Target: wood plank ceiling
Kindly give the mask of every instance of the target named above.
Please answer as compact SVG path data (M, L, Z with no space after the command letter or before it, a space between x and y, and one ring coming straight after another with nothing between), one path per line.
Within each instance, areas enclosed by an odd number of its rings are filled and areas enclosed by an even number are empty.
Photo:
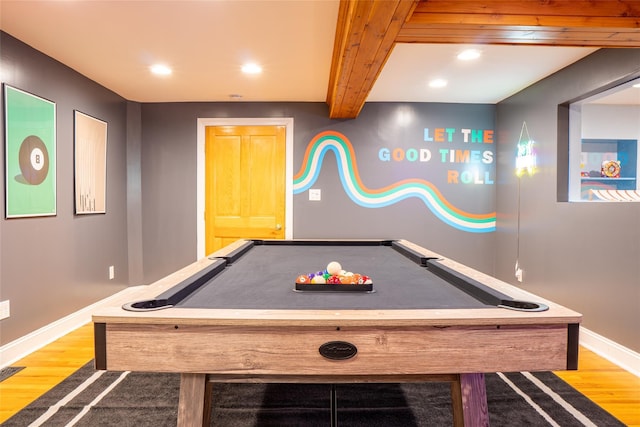
M353 118L357 117L396 43L433 43L533 45L589 47L640 47L640 0L444 0L341 0L339 10L327 99L331 118Z

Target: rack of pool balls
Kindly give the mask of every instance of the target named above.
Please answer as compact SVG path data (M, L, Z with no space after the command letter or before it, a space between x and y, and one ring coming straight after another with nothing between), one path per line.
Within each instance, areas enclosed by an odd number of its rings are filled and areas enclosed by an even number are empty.
M313 290L339 290L333 286L326 287L316 286L314 285L356 285L353 287L363 287L359 290L372 290L372 279L366 275L345 271L339 262L333 261L327 265L326 269L318 272L299 275L296 279L296 289Z

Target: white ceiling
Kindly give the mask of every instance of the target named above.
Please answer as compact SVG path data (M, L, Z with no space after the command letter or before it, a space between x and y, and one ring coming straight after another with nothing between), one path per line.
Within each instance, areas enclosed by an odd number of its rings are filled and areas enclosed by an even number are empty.
M146 102L203 101L230 101L230 95L241 95L241 101L296 101L325 102L327 93L339 0L219 0L179 1L140 0L136 1L40 0L0 0L0 28L4 31L131 101ZM590 48L478 45L484 56L472 63L462 63L455 58L463 45L400 44L396 46L367 101L496 103L594 51ZM240 74L240 67L246 60L262 64L264 70L261 75L251 77ZM157 61L173 67L173 75L166 77L154 77L149 72L148 67ZM443 89L430 89L426 83L433 77L445 77L450 83ZM0 67L0 77L11 70Z

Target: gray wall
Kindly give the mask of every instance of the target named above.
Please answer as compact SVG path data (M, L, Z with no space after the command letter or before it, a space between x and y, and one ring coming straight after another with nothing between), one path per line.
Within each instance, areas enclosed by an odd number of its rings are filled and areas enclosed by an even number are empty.
M640 216L640 203L570 203L557 201L557 179L567 172L561 159L558 165L558 156L564 156L563 147L558 148L558 105L577 98L629 75L640 71L640 49L617 49L599 51L498 104L497 110L498 136L498 163L497 210L499 214L498 230L496 234L496 276L515 285L514 270L519 241L520 265L524 270L523 288L551 299L583 313L585 327L635 351L640 351ZM521 178L520 187L514 172L515 149L524 121L531 137L537 143L539 170L534 176ZM519 212L520 221L519 237L517 226Z
M43 55L4 33L0 33L0 81L32 93L56 103L57 215L49 217L4 219L5 205L4 196L0 202L3 218L0 222L0 300L10 300L11 317L0 321L0 344L5 344L116 292L128 284L126 196L126 104L125 100L50 58ZM107 175L107 214L74 216L73 140L73 113L75 109L108 122ZM112 264L115 268L115 280L108 281L108 268ZM0 150L4 170L4 150ZM4 137L4 120L0 132ZM6 175L2 172L2 189Z
M328 130L341 132L353 145L363 183L371 189L380 188L404 179L417 178L431 181L455 207L477 214L493 212L496 185L476 184L446 184L447 169L464 169L464 165L442 163L438 150L444 147L467 148L458 132L451 143L424 142L424 128L446 127L451 128L494 129L495 106L489 105L372 103L366 105L356 120L330 120L325 103L172 103L168 104L143 104L142 173L143 248L145 281L155 280L194 260L196 256L196 132L197 118L294 117L294 175L302 163L307 144L320 132ZM472 233L454 228L437 219L421 200L412 198L384 208L367 208L357 205L349 199L341 184L334 155L327 153L315 188L322 188L322 202L310 202L306 192L294 196L294 238L406 238L489 273L493 270L493 233ZM379 150L384 147L391 149L429 148L434 152L430 162L383 162L379 160ZM474 149L494 150L494 144L475 144ZM414 118L410 123L398 124L397 116ZM492 179L495 179L494 163L485 166Z
M150 282L196 259L196 119L220 117L293 117L295 121L294 174L302 161L305 147L316 134L329 129L343 133L353 143L363 181L373 189L407 177L432 180L453 205L476 214L497 210L498 228L497 233L475 234L457 230L434 217L421 200L409 199L383 209L366 209L351 202L342 190L332 153L327 155L317 185L324 192L321 204L308 201L305 193L294 196L294 237L405 237L488 273L515 284L513 269L519 243L524 288L584 312L586 327L639 352L638 319L640 263L640 204L580 204L556 202L557 105L638 70L639 50L602 50L496 106L433 104L367 104L357 120L330 120L324 103L207 103L139 104L127 101L1 32L0 79L8 84L52 100L57 103L57 217L0 220L0 300L10 299L12 316L0 322L0 344L5 344L127 286ZM495 127L497 177L494 185L449 187L441 180L447 165L409 163L385 164L376 159L379 147L434 147L423 140L423 127ZM109 122L107 213L103 215L74 216L73 211L73 113L74 108ZM520 188L513 172L515 147L524 120L539 149L539 174L521 179ZM400 126L391 119L400 113L417 118L410 125ZM108 281L107 266L115 265L116 280ZM519 236L516 228L520 212Z

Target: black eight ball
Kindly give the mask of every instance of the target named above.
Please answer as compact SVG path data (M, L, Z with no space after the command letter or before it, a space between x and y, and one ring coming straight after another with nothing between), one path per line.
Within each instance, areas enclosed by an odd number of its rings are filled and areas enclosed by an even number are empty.
M19 165L24 179L31 185L37 185L43 182L47 176L49 168L49 157L47 149L43 141L38 136L32 135L24 139L19 150Z

